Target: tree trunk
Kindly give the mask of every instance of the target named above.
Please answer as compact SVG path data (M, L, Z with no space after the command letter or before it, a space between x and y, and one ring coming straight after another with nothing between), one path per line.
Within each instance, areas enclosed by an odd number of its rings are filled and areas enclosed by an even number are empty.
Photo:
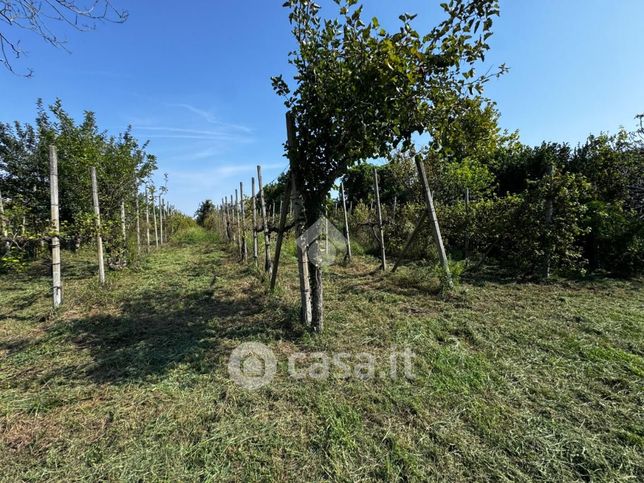
M386 272L386 258L385 245L383 224L382 217L382 211L381 207L379 189L377 169L374 167L374 187L376 199L377 215L379 230L379 237L381 257L381 269Z
M60 229L59 210L58 173L58 164L57 151L55 146L51 145L49 148L50 166L50 195L52 235L51 240L52 262L52 276L53 298L53 305L55 309L62 304L62 288L61 265L60 243L59 234Z
M270 253L270 234L267 217L265 198L264 196L262 180L262 173L261 166L257 165L258 182L258 186L260 205L261 214L264 233L265 245L265 270L270 276L272 271L272 265Z
M439 224L434 207L433 198L428 183L424 165L422 159L417 155L415 160L423 193L425 199L427 212L431 226L434 239L438 252L439 258L441 263L448 287L451 288L453 285L447 257L442 240Z
M105 271L103 249L103 244L101 232L101 224L100 211L96 172L96 167L91 167L91 174L92 188L94 212L96 220L95 219L97 234L97 252L98 260L99 282L102 286L105 282Z

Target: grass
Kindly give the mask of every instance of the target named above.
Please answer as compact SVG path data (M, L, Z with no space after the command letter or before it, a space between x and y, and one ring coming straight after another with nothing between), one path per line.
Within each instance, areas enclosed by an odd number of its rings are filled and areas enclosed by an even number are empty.
M108 273L108 287L98 288L91 252L64 256L65 303L61 311L51 312L47 266L33 266L29 273L0 277L0 478L7 481L28 480L318 481L322 480L455 481L469 480L634 481L644 480L643 355L644 299L641 281L602 280L535 285L471 278L448 298L435 293L432 277L405 266L395 275L378 273L376 260L360 255L351 266L332 266L325 276L326 332L315 337L298 325L296 268L289 249L281 268L278 296L268 296L260 273L251 265L238 264L233 254L201 230L195 230L144 258L139 269ZM368 352L377 357L379 371L393 347L413 349L415 379L358 378L294 379L288 376L286 358L295 351ZM262 341L274 351L279 361L277 375L271 384L252 392L236 385L227 374L228 355L239 343Z

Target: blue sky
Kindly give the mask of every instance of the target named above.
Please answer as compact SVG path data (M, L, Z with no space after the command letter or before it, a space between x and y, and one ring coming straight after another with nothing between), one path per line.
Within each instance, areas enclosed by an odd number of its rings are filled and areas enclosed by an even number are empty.
M169 197L179 209L191 214L205 197L218 201L243 181L249 186L257 164L263 164L267 182L275 178L287 164L281 153L285 135L283 102L271 91L270 76L288 71L287 54L294 46L282 0L195 0L179 3L166 0L112 1L130 12L130 19L123 25L101 25L92 33L66 32L70 53L53 49L34 36L22 34L22 44L30 55L15 67L34 68L34 78L24 79L0 70L0 121L33 121L38 96L50 103L59 96L70 113L79 117L85 109L95 111L100 125L116 133L131 123L138 138L150 140L149 151L159 156L159 181L165 171L169 174ZM501 17L496 21L487 62L492 67L504 62L512 69L504 77L489 84L486 94L498 103L502 127L519 131L523 142L536 144L545 139L579 143L590 133L635 126L634 115L644 111L644 0L501 0ZM440 17L439 1L399 0L366 0L366 15L376 15L385 26L394 26L401 12L418 12L417 29L428 30Z

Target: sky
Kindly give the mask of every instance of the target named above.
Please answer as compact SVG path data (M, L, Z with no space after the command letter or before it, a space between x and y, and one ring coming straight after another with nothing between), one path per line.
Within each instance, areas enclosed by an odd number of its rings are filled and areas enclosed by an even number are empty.
M168 172L170 201L186 214L193 214L200 201L208 198L218 202L243 182L248 191L258 163L263 166L265 183L274 180L287 166L282 147L285 136L284 103L271 89L270 76L289 72L288 54L295 46L282 0L197 0L182 3L165 0L113 0L113 4L130 12L125 24L100 24L95 31L82 33L56 28L67 40L67 51L53 48L29 32L20 32L21 45L29 54L14 65L17 70L32 68L35 74L29 79L0 70L0 122L33 122L37 97L49 104L60 97L66 110L79 119L84 110L95 111L100 127L116 134L131 124L138 139L150 141L148 151L158 156L157 182ZM485 94L498 104L501 128L519 131L523 143L539 144L544 140L578 144L590 133L615 132L619 127L634 128L636 114L644 112L644 0L501 0L501 16L495 22L485 68L505 63L511 71L488 85ZM427 31L442 18L438 0L364 0L366 18L376 16L385 27L396 28L400 12L419 13L415 25L420 32ZM321 0L322 11L332 13L332 3Z

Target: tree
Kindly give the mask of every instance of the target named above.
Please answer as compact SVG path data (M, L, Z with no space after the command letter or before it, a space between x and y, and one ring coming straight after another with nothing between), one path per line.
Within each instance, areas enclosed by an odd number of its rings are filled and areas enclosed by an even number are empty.
M283 5L290 9L289 17L299 48L290 54L290 63L296 68L293 91L281 75L273 78L274 91L285 98L285 105L292 115L295 142L287 147L292 177L303 200L306 227L312 226L322 214L323 202L334 183L352 166L363 160L388 156L395 148L411 149L413 135L428 132L434 140L448 124L451 108L464 98L480 96L484 83L491 77L476 75L475 65L484 61L494 16L499 13L497 0L455 0L441 5L448 17L424 36L420 34L412 26L415 15L401 14L401 28L394 33L387 32L375 17L366 23L362 18L362 7L354 0L333 0L339 6L339 17L332 19L322 19L318 5L309 0L289 0ZM323 323L322 277L320 267L311 264L309 268L312 300L314 330L321 330ZM506 70L503 65L495 75Z
M204 200L200 205L198 209L195 214L196 221L200 226L204 226L209 217L213 215L216 209L214 205L211 200Z
M127 11L116 9L109 0L8 0L0 2L0 24L7 25L0 32L0 61L11 73L17 73L12 62L19 60L25 54L20 45L21 41L18 35L10 36L12 32L27 31L34 32L53 47L66 49L66 40L60 37L55 28L57 24L80 31L86 31L93 30L99 22L124 23L127 19L128 15ZM23 75L30 77L33 72L30 68Z

